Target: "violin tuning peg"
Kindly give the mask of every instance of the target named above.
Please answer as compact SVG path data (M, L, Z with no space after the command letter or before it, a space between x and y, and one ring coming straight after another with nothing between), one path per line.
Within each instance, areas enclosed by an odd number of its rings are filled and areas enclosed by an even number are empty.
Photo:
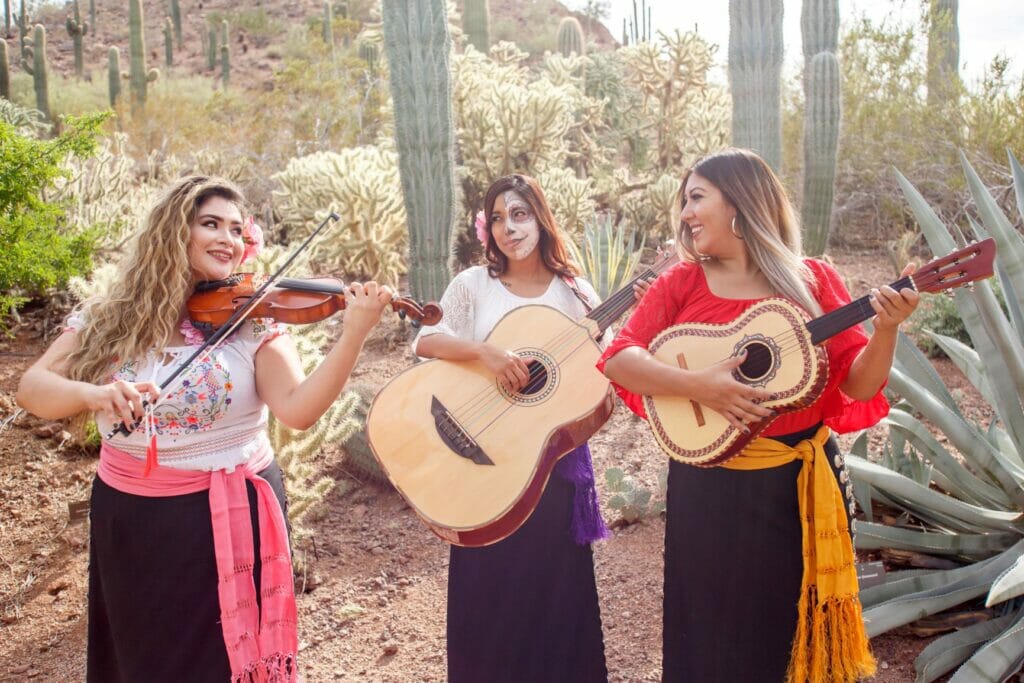
M410 324L415 329L419 329L422 325L421 321L417 320L412 320Z
M398 313L399 318L403 320L407 317L407 314L405 310L399 310Z

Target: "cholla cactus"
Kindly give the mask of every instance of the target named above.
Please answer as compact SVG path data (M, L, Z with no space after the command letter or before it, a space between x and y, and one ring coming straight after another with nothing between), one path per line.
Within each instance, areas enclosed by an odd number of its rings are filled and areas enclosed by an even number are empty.
M537 174L537 178L560 227L575 239L582 233L584 224L592 215L596 208L593 198L596 183L590 178L578 178L571 169L564 167L546 169Z
M357 147L337 152L321 152L291 160L283 171L273 177L281 183L283 189L274 193L282 224L295 237L305 236L332 209L341 215L341 221L313 248L316 258L331 265L338 272L394 284L405 269L404 253L407 247L406 215L403 203L396 153L372 147Z
M643 227L648 234L655 236L662 242L675 238L675 229L671 220L672 207L680 184L677 176L664 173L642 190L624 194L621 203L622 213L630 224ZM623 183L628 186L633 184L627 181Z

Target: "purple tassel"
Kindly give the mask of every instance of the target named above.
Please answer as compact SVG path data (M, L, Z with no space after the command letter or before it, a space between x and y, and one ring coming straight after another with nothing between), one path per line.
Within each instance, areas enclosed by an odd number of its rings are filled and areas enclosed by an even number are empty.
M588 444L583 444L560 459L555 469L558 476L574 485L575 489L573 513L570 533L577 544L584 545L610 537L610 532L603 519L595 485L595 479Z

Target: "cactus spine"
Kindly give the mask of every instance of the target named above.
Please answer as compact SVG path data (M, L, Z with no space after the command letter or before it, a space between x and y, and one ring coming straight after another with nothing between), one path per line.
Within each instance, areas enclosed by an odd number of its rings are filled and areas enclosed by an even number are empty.
M30 45L26 45L26 52L21 61L21 66L25 71L33 76L34 87L36 98L36 107L43 115L46 120L52 121L49 103L48 88L48 67L46 59L46 33L44 25L37 24L34 29L34 35ZM32 62L28 62L31 56Z
M455 211L454 136L449 59L451 48L445 0L383 0L382 7L384 43L390 70L390 84L394 106L394 124L402 185L410 236L409 284L414 296L433 301L442 294L450 278L448 266Z
M470 43L480 52L487 54L490 46L489 25L490 17L488 0L465 0L463 13L462 28Z
M82 78L84 74L84 60L83 37L88 33L89 25L87 22L83 22L80 16L79 0L73 0L72 7L73 14L66 19L66 26L68 33L72 38L74 50L74 66L76 77Z
M801 19L805 60L805 80L804 163L802 216L803 244L806 254L813 256L820 256L827 247L830 228L841 115L841 85L839 65L836 54L839 22L838 0L804 0Z
M121 92L121 76L120 56L119 49L115 46L111 46L108 52L108 90L109 100L111 108L116 108Z
M735 146L753 149L777 172L781 167L781 75L783 56L782 28L783 12L783 0L729 0L730 27L729 46L729 79L733 106L732 141Z
M182 25L181 13L179 0L171 0L170 7L171 12L170 15L173 25L174 34L179 51L183 48Z
M581 56L585 55L585 44L582 27L577 19L573 17L564 17L560 23L557 32L557 46L560 53L566 57L574 53Z
M166 17L165 20L163 30L165 53L165 64L169 67L173 65L173 25L170 17Z
M7 43L6 40L0 40L0 97L10 100L10 75Z
M954 98L959 81L958 67L959 59L958 0L930 0L929 17L929 30L927 56L927 91L929 104L933 105Z
M129 5L130 37L130 84L132 95L132 113L144 111L147 95L147 84L154 81L159 77L159 72L156 68L147 70L144 36L144 21L142 0L130 0Z

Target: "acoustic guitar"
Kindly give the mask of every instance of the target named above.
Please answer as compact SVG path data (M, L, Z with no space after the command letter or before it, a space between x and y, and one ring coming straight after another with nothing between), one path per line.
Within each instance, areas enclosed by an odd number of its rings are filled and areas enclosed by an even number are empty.
M737 381L771 391L770 398L760 403L780 414L805 408L818 398L828 379L827 356L822 344L831 337L876 315L866 296L815 319L787 299L773 297L759 301L731 322L720 324L687 323L669 327L656 336L647 348L657 359L669 365L698 370L747 351L747 359L733 372ZM673 396L643 396L649 424L660 446L673 458L688 464L706 467L718 465L734 456L774 420L775 416L748 425L749 434L731 425L723 415L690 399ZM928 263L916 272L889 285L895 290L909 288L921 292L945 291L992 275L995 244L990 237Z
M527 305L505 314L485 341L516 353L527 362L531 377L524 389L510 394L481 362L429 360L409 368L391 380L376 396L367 415L367 439L385 474L431 530L444 541L472 548L492 544L515 532L536 506L557 460L585 442L610 416L614 403L609 381L594 367L602 351L597 341L605 330L634 304L633 283L658 273L679 259L670 255L644 271L577 322L549 306Z

